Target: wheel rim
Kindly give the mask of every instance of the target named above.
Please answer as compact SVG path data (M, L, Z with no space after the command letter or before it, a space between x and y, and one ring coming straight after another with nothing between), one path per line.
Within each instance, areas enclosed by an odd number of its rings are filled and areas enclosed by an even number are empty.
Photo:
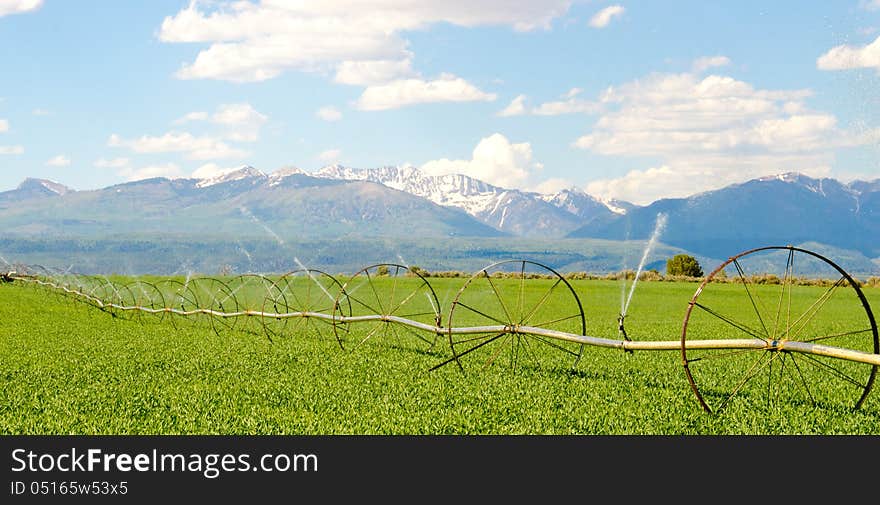
M297 312L311 312L332 315L338 295L342 290L342 284L330 274L316 269L300 269L285 274L275 282L272 291L264 302L264 313L283 314ZM322 340L333 339L334 326L332 322L322 318L310 317L264 317L263 323L267 334L277 337L287 334L295 335L299 334L315 336ZM347 302L341 302L340 313L351 316L350 306L346 308Z
M682 360L689 383L701 406L708 412L719 412L736 403L748 408L771 409L785 401L821 406L859 409L872 388L878 366L810 354L785 351L786 342L800 342L845 348L870 353L880 353L877 325L869 304L857 282L837 264L814 252L790 246L773 246L750 250L730 258L704 279L688 305L682 329ZM740 338L761 340L766 344L763 348L743 350L722 349L708 350L688 349L687 341ZM720 282L726 274L728 282Z
M456 295L451 307L448 322L449 328L479 326L504 326L504 331L475 334L459 334L449 331L448 335L453 358L434 368L438 368L454 360L462 371L469 366L484 369L494 366L500 366L513 370L520 368L553 368L570 369L576 367L581 357L585 344L554 339L522 332L518 327L527 326L549 329L571 334L586 335L586 327L583 309L579 297L566 279L550 267L527 260L508 260L489 265L470 278Z
M200 309L207 309L214 312L230 314L240 311L238 301L231 288L224 282L219 279L211 277L198 277L190 280L190 288L195 294ZM233 332L237 323L238 317L226 317L215 314L199 314L198 319L203 321L207 320L215 333L219 336Z
M362 269L345 282L334 304L333 315L338 318L348 308L352 317L377 315L385 317L391 316L404 318L437 328L441 322L439 301L430 283L416 270L404 265L386 263L373 265ZM430 334L389 320L377 320L349 324L334 321L333 329L340 346L344 349L355 351L369 342L384 340L396 347L429 352L435 345L438 337L437 333Z

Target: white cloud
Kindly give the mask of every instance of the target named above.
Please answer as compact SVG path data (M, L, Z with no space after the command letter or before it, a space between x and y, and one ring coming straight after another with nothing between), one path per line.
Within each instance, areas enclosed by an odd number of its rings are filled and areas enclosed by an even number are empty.
M343 61L337 67L334 81L343 84L369 86L403 78L413 77L417 75L411 67L411 60L408 58L400 60Z
M654 74L642 79L607 89L600 97L606 108L589 132L576 140L573 145L600 155L630 158L652 158L658 161L650 168L633 170L623 176L593 181L586 189L599 196L618 198L636 203L649 203L659 197L682 196L773 173L792 171L817 174L828 173L833 162L835 149L868 144L870 135L858 134L840 127L836 117L831 114L810 110L804 100L812 95L809 90L762 90L730 77L716 75L702 76L692 73L679 74Z
M703 57L696 59L692 64L692 71L695 73L701 73L711 68L720 67L730 65L731 61L728 57L719 55L720 56Z
M450 74L442 74L439 79L428 81L417 79L406 79L394 81L384 84L367 87L357 102L357 107L362 110L374 111L398 108L410 105L425 103L440 102L494 101L496 94L485 93L463 79Z
M177 77L185 79L219 79L240 82L269 80L289 69L321 72L334 68L341 70L340 83L349 79L366 85L362 78L371 72L354 72L358 77L350 77L348 72L359 62L393 62L402 67L412 57L402 33L427 29L434 24L447 23L464 27L505 25L521 31L549 28L552 21L567 12L572 0L486 0L479 2L464 0L410 0L406 1L382 0L367 2L338 1L302 2L266 0L257 3L242 1L210 2L192 2L178 13L163 20L158 36L163 42L194 42L210 45L177 72Z
M62 154L59 154L46 161L46 166L57 167L65 167L71 165L71 160L66 156Z
M198 122L209 121L226 129L222 136L230 140L242 142L255 142L259 137L259 132L263 124L268 121L268 117L255 109L248 103L220 104L212 115L203 111L190 112L172 123L176 125L192 122Z
M880 0L861 0L860 5L862 8L871 11L880 10Z
M137 153L153 154L158 153L184 153L189 160L204 160L234 158L242 158L249 154L245 151L232 147L216 138L207 136L197 137L187 132L169 132L161 136L143 136L137 139L129 140L123 139L117 134L111 135L107 144L112 147L123 147L128 148Z
M184 124L189 122L206 121L208 120L210 116L207 112L199 111L191 112L176 120L172 123L177 125Z
M504 188L522 188L529 185L534 172L541 169L541 165L533 161L532 147L529 142L513 144L503 135L497 133L482 139L474 149L470 160L450 160L445 158L427 162L421 166L421 170L429 175L464 174Z
M263 124L268 121L268 117L254 109L249 103L240 103L236 104L221 104L211 118L212 122L227 128L224 137L230 140L241 142L254 142L258 140L260 130Z
M596 28L603 28L609 25L613 18L621 16L625 13L625 8L619 5L612 5L597 12L589 21L589 26Z
M203 179L215 177L241 169L241 166L233 167L222 167L214 163L206 163L197 168L191 175L192 178Z
M543 194L555 194L562 190L572 188L575 186L573 182L564 178L551 178L543 181L532 187L533 191Z
M526 99L526 95L519 95L504 109L496 115L504 117L523 115L529 115L552 116L578 113L593 114L599 112L602 108L601 103L578 99L577 95L583 91L579 88L573 88L561 96L565 100L546 102L533 107L528 107L525 103Z
M7 132L9 129L9 124L8 120L2 119L0 119L0 133Z
M340 120L342 117L342 113L336 108L332 106L326 106L322 107L316 111L316 116L321 119L325 121L331 122Z
M131 165L130 159L121 157L108 160L101 158L94 162L93 165L98 168L109 168L120 169L128 167Z
M24 153L24 147L19 145L15 146L0 146L0 155L19 155Z
M817 59L817 68L824 70L839 70L863 68L876 68L880 73L880 35L871 43L864 46L842 45L837 46L831 49Z
M28 12L38 9L42 4L44 0L0 0L0 17L7 15Z
M117 174L129 181L133 181L159 177L163 177L171 179L182 177L182 173L179 167L173 163L168 163L163 165L151 165L135 169L130 167L126 167L119 171Z
M48 116L52 114L49 110L40 108L35 108L37 109L33 109L32 114L35 116Z
M521 94L514 98L507 107L497 113L498 116L505 117L517 116L526 114L527 110L525 104L526 96Z
M212 121L217 124L229 126L253 128L263 124L268 120L267 116L259 112L247 103L237 103L235 104L224 104L220 105L212 117Z
M326 164L332 164L338 162L342 153L342 151L338 149L331 149L321 152L317 157L317 159Z

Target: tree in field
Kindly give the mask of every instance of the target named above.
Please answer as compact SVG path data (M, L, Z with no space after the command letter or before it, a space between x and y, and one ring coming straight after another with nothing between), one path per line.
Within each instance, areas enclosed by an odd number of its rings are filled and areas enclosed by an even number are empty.
M667 275L676 276L701 277L704 275L701 267L696 259L692 256L684 254L679 254L667 260L666 271Z

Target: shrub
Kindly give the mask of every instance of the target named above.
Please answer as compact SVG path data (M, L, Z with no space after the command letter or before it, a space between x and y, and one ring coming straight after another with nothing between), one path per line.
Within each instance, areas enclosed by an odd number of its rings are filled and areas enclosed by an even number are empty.
M684 254L679 254L667 260L667 275L674 276L701 277L704 275L701 267L696 259L692 256Z

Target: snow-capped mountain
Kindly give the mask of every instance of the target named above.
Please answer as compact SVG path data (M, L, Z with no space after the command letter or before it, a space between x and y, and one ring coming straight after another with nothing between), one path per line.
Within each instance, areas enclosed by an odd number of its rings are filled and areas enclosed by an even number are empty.
M237 170L227 172L207 178L200 179L195 185L199 188L204 188L220 184L250 179L266 179L268 176L260 170L250 166L244 166Z
M683 198L663 199L630 211L624 219L619 216L591 221L569 236L611 239L646 239L651 233L659 212L669 215L663 236L664 243L715 257L740 249L770 244L796 244L815 241L860 251L870 257L880 256L880 242L876 239L880 231L880 180L845 183L831 178L814 178L798 173L785 173L764 177Z
M560 237L597 217L620 211L579 190L564 190L554 195L548 195L498 187L462 174L428 175L413 166L388 166L372 169L357 169L336 165L324 167L313 174L317 177L344 180L361 180L374 182L424 198L443 206L459 208L482 222L499 230L523 236L548 237Z

